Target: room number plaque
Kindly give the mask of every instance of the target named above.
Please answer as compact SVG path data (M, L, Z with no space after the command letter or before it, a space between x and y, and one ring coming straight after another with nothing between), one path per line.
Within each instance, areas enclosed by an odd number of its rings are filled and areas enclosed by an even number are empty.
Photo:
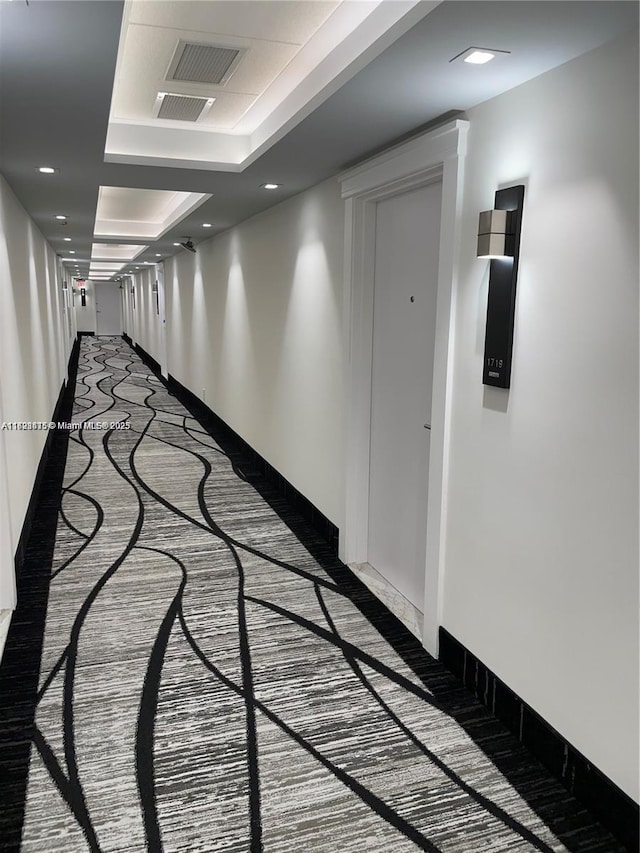
M483 384L503 388L510 388L517 277L524 188L523 184L496 191L494 207L497 210L506 210L510 212L507 218L506 257L492 258L490 269L483 369Z

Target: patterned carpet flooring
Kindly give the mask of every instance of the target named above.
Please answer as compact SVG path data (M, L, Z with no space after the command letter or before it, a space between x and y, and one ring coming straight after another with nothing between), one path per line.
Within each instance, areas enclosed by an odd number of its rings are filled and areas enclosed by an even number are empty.
M5 806L0 825L2 849L52 853L91 851L223 851L227 853L384 853L498 853L502 851L620 851L619 847L469 696L309 533L304 543L256 489L235 459L201 426L120 338L82 338L73 420L84 428L69 432L62 488L42 511L55 522L55 541L36 533L23 584L35 573L10 630L0 678L3 724L0 792Z

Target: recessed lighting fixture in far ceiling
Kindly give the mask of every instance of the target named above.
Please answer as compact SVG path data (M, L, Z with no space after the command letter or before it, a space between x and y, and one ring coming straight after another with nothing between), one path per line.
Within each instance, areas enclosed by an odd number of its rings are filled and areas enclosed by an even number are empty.
M59 169L49 166L40 166L42 167L38 167L38 172L42 173L43 174L49 174L49 175L58 173Z
M75 250L71 250L70 249L69 254L75 254Z
M479 65L483 65L500 56L510 55L510 51L495 49L484 48L472 46L466 49L452 58L449 62L462 61L468 64Z
M66 221L67 220L67 216L65 215L57 215L54 217L58 220Z
M212 224L210 223L203 223L202 227L205 228L211 228L212 226Z
M267 190L274 190L280 187L282 185L275 183L266 183L259 186Z
M161 257L161 253L155 253L155 257Z
M178 242L174 242L172 245L176 247L179 247L181 244Z

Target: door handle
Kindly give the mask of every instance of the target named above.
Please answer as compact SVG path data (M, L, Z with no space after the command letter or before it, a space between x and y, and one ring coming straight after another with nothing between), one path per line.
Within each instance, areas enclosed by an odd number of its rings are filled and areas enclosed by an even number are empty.
M431 425L425 423L424 426L425 429L431 430Z

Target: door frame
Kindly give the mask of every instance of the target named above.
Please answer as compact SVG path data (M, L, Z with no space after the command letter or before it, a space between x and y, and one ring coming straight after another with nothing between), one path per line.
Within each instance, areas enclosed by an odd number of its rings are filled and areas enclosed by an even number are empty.
M374 287L376 207L378 201L415 189L437 180L442 180L442 191L431 429L431 439L426 528L427 548L426 552L423 645L432 655L437 655L444 557L453 348L453 325L463 181L463 169L469 122L455 120L390 149L340 175L342 197L345 201L344 307L343 341L345 370L344 383L345 474L343 515L340 540L340 558L349 565L367 563L368 535Z

